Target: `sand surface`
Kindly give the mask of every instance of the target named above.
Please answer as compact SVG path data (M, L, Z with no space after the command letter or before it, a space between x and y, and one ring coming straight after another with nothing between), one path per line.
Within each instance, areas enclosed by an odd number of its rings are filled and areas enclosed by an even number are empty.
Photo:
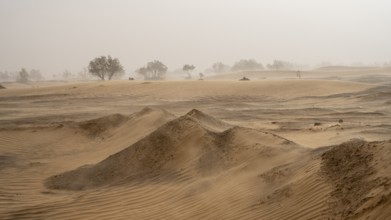
M303 79L294 79L295 72L251 72L214 76L203 80L183 81L133 81L51 82L26 84L6 83L0 91L0 219L389 219L391 209L391 70L370 68L350 69L333 67L303 72ZM252 81L237 81L244 75L248 76Z

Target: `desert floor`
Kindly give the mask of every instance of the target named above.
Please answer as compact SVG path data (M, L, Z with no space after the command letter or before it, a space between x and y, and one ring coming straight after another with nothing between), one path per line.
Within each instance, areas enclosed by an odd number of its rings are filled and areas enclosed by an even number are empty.
M44 82L27 84L7 83L3 84L7 89L0 89L0 219L329 219L389 219L391 209L391 69L369 68L325 68L315 71L302 72L303 79L295 79L295 72L251 72L212 76L203 80L139 81ZM245 75L252 81L237 81Z

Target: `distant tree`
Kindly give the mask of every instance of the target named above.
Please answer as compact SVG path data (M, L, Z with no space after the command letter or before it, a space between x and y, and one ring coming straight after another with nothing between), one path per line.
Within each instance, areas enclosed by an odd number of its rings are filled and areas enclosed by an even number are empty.
M29 71L31 72L30 73L29 75L31 80L38 81L42 81L44 78L41 73L40 70L33 69Z
M144 67L142 67L136 70L135 72L143 76L145 80L159 80L164 79L164 77L168 69L166 65L165 65L161 62L157 60L154 61L146 63L148 64Z
M252 59L247 59L249 60L242 59L234 64L231 69L233 71L241 71L256 70L260 70L264 69L263 65L260 63L259 63Z
M155 79L163 79L168 69L166 65L165 65L161 62L157 60L150 62L147 64L147 68L150 73L152 73L152 78Z
M203 80L204 74L200 72L199 75L199 79L202 80Z
M383 65L385 67L390 67L391 65L391 61L389 62L384 62Z
M78 77L83 80L87 80L89 77L89 73L88 68L84 68L78 72Z
M136 73L143 76L145 80L149 79L148 69L146 67L142 67L134 71L136 72Z
M105 80L105 78L107 75L107 58L106 56L102 56L100 57L93 59L95 60L90 61L88 68L90 73L94 76L98 77L102 80Z
M0 72L0 80L2 81L6 81L10 79L10 74L7 72Z
M301 79L302 75L300 70L297 70L296 74L297 78Z
M29 81L29 75L25 68L22 68L17 78L17 82L26 83Z
M330 62L328 61L324 61L314 66L317 68L319 68L332 66L334 65Z
M290 70L295 66L291 63L286 61L279 60L275 60L274 59L273 64L268 64L267 67L268 69L273 70Z
M62 78L67 79L71 77L72 75L72 73L68 70L64 70L62 74Z
M107 67L108 79L110 80L113 78L119 78L123 76L125 72L122 65L120 63L118 59L119 58L114 58L114 59L110 56L108 56L107 61Z
M182 69L184 71L188 74L188 77L186 78L190 79L192 78L191 74L192 72L195 68L195 66L193 65L185 64Z
M217 62L213 64L212 67L212 71L215 73L221 73L225 72L229 70L229 66L224 64L225 63L219 62Z
M124 70L118 59L116 58L113 59L111 56L105 57L107 56L103 56L96 58L89 63L88 69L91 74L92 75L98 77L102 80L106 79L110 80L115 76L123 75L124 74Z

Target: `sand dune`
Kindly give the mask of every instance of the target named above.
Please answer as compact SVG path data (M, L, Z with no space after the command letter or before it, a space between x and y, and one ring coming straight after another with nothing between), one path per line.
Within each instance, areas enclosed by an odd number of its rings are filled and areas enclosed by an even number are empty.
M64 218L125 218L130 215L140 218L154 218L161 216L168 218L215 218L219 217L230 218L301 219L316 218L321 219L330 217L335 218L387 216L379 207L387 206L391 191L387 186L391 183L389 176L391 149L391 141L369 143L364 141L354 140L340 145L312 150L303 148L292 142L273 134L248 128L233 127L221 132L208 130L204 125L217 120L197 110L192 110L187 114L166 123L150 134L134 144L94 165L85 166L49 178L46 182L46 186L56 191L43 191L42 197L50 198L51 202L29 208L6 212L3 218L49 218L53 216ZM170 201L169 209L162 212L160 208L163 201ZM77 199L70 203L65 201L66 193ZM133 211L121 212L124 204ZM218 204L217 209L210 209L211 204ZM65 210L77 210L78 214L68 212ZM72 193L63 190L78 190ZM104 207L100 212L98 207Z
M39 87L11 87L0 91L0 219L350 219L389 219L391 207L390 180L391 143L388 139L391 132L391 113L387 105L390 88L388 84L355 83L350 81L314 80L273 80L247 82L231 81L203 81L153 82L146 84L139 82L92 82L75 84L47 85Z
M332 216L343 219L350 218L364 218L364 216L368 218L378 219L382 216L390 216L391 211L389 208L383 209L380 214L377 209L381 206L384 208L384 203L388 203L391 196L391 189L390 187L391 179L389 175L391 167L390 163L386 162L391 154L391 141L377 142L370 143L360 140L353 140L333 148L322 155L322 171L329 179L333 186L333 190L331 194L330 204Z
M188 171L182 175L188 175L188 172L195 173L193 178L210 173L221 172L234 166L242 165L244 161L248 163L253 155L257 155L261 158L264 151L266 155L272 155L283 151L290 152L296 145L292 142L273 134L237 127L220 132L213 132L213 130L223 130L227 125L197 110L193 110L185 115L169 122L133 145L93 166L84 166L76 170L52 177L47 182L48 187L54 189L69 189L76 190L116 183L124 181L133 181L137 182L151 176L174 173L178 176L182 176L181 170ZM92 120L100 122L104 120L106 127L108 118L113 124L117 124L118 115Z

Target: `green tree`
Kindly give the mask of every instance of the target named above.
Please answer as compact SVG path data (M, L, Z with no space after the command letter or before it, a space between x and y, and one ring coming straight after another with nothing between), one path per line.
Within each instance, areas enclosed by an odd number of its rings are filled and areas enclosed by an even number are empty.
M275 60L274 59L273 64L268 64L267 67L268 69L273 70L288 70L292 69L294 65L292 63L285 61L279 60Z
M225 72L229 70L229 66L221 62L217 62L213 64L211 69L213 69L211 70L215 73L221 73Z
M159 80L164 79L164 77L168 69L166 65L165 65L161 62L157 60L149 62L148 61L147 65L136 70L135 72L141 75L143 75L145 80Z
M188 79L192 79L192 78L191 74L192 72L195 68L195 66L193 65L185 64L182 69L184 71L188 74L188 78L187 76Z
M135 72L143 76L145 80L146 79L147 80L149 78L148 73L148 69L146 67L142 67L138 69L135 71Z
M29 80L29 75L25 68L22 68L18 75L17 80L19 82L23 83L27 83Z
M68 70L64 70L63 74L62 72L62 77L65 79L71 78L72 77L72 73Z
M110 80L113 78L119 78L124 75L124 71L123 66L122 66L117 58L114 58L114 59L110 56L108 56L107 61L107 67L108 79Z
M150 62L147 65L147 70L151 73L152 77L152 79L163 79L168 69L166 65L165 65L161 62L157 60Z
M231 69L233 71L241 71L256 70L260 70L264 69L263 65L252 59L248 59L248 60L243 59L235 63Z
M95 76L103 80L107 79L110 80L114 77L118 77L123 75L124 74L124 70L118 59L116 58L113 59L111 56L105 57L107 56L102 56L96 58L89 63L88 69L92 76Z
M29 78L32 80L36 81L40 81L44 80L44 78L41 73L40 70L39 70L34 69L30 70Z
M86 80L88 79L90 75L87 67L84 68L78 72L78 77L82 80Z
M10 79L10 75L7 71L5 72L0 72L0 80L2 81L6 81Z

